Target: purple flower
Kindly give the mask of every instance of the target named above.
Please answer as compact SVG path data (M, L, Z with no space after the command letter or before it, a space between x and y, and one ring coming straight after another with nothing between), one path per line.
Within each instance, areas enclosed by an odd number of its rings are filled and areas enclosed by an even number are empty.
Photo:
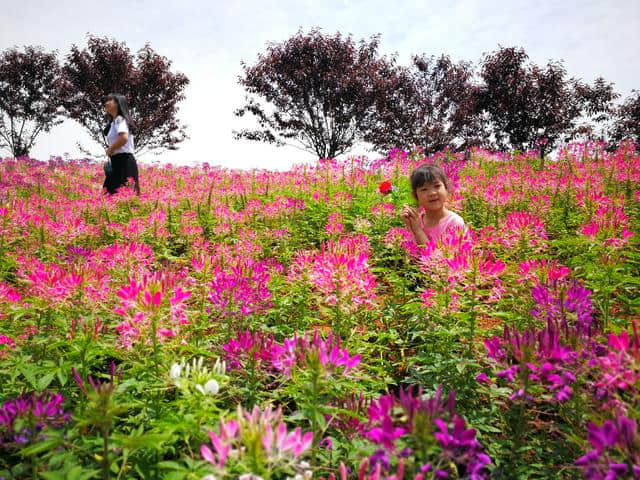
M64 411L62 405L65 399L58 393L45 392L39 395L34 393L29 396L23 396L4 402L0 408L0 445L13 443L20 444L38 441L41 433L47 428L60 428L69 421L71 414Z
M320 447L325 448L329 450L332 450L333 448L333 442L331 438L329 437L325 437L320 443Z
M601 428L594 424L595 423L590 422L587 428L588 432L588 440L594 448L600 450L606 447L615 445L618 438L618 431L613 421L607 419Z
M635 420L620 415L614 420L606 420L601 428L591 422L588 426L588 439L593 449L575 461L576 466L581 467L586 478L591 479L608 479L627 478L630 471L634 473L635 478L639 478L640 452L637 447L640 441L637 430L637 424Z
M370 458L370 464L373 469L377 465L379 462L386 471L390 468L390 464L387 452L382 449L377 449L374 453Z
M434 474L438 478L447 478L454 472L465 471L471 474L469 478L481 479L486 477L486 466L491 462L476 437L476 430L467 428L464 419L455 413L455 395L452 391L447 398L443 398L440 387L432 397L423 398L422 389L411 389L401 390L398 396L384 395L372 402L368 410L369 424L363 428L362 434L371 441L382 447L371 458L371 465L381 466L386 472L379 478L390 478L387 463L393 454L399 463L403 458L414 457L412 463L422 465L421 474L432 470L432 465L450 465L451 467L442 466ZM423 448L414 450L406 448L406 443L425 442L425 439L432 439L426 449L427 453L425 458Z

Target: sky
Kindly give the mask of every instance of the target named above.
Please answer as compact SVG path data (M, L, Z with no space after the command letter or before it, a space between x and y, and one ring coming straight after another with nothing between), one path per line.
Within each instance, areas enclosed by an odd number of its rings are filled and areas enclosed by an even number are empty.
M88 34L110 37L125 42L133 53L147 43L157 52L171 60L173 70L186 74L190 80L179 114L190 138L181 144L180 150L140 156L137 161L182 164L204 162L234 168L285 169L295 163L313 163L316 157L299 149L233 139L232 130L251 126L250 119L234 117L233 110L243 105L244 91L237 83L242 61L253 64L269 42L282 42L301 29L307 31L318 26L325 34L352 34L356 41L381 33L380 54L397 54L399 64L409 65L412 54L448 55L454 60L478 61L483 55L501 47L522 46L535 63L544 64L550 60L563 60L569 75L590 82L602 75L624 98L634 89L640 89L640 60L637 46L640 42L640 0L576 1L419 0L406 1L312 0L247 1L135 0L116 2L25 0L20 1L0 0L0 49L28 45L40 45L64 57L73 43L84 48ZM96 152L101 150L74 120L67 121L40 136L30 156L45 160L52 156L83 157L76 147L77 141ZM349 154L378 157L364 145L358 145Z

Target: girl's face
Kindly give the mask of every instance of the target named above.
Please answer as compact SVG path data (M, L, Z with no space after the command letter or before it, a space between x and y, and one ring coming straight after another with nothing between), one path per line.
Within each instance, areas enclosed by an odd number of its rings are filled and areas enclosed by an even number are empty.
M444 183L439 180L435 180L432 182L427 182L416 189L416 197L419 206L423 207L427 211L435 212L440 211L444 208L448 198L448 192Z
M105 110L110 116L114 118L117 116L118 110L118 105L114 99L109 99L105 101L104 106Z

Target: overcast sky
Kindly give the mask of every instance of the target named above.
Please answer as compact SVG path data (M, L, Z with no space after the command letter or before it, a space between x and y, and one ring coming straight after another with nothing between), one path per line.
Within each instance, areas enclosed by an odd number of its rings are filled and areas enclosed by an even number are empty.
M172 60L174 69L185 73L190 80L179 116L187 126L189 137L178 151L140 157L142 162L156 161L180 164L204 161L230 167L286 168L289 164L316 160L313 156L291 147L278 148L265 144L233 140L231 130L242 128L244 119L234 117L232 111L243 103L244 92L237 84L241 59L251 64L270 41L283 41L301 29L319 27L326 33L352 34L356 40L381 33L381 54L397 53L399 62L408 65L412 54L449 55L455 60L476 60L499 46L523 46L535 63L546 63L549 59L564 60L568 74L590 82L598 76L615 83L617 91L626 96L633 88L640 89L640 0L582 1L502 1L490 0L432 1L426 0L404 1L315 0L207 1L130 0L126 2L23 0L19 2L0 0L0 48L37 44L66 56L71 44L85 47L87 33L112 37L127 44L134 53L148 41L156 51ZM75 146L77 140L97 150L83 130L70 119L48 133L40 136L31 156L42 159L67 153L74 157L81 156ZM366 153L365 147L358 147L353 153Z

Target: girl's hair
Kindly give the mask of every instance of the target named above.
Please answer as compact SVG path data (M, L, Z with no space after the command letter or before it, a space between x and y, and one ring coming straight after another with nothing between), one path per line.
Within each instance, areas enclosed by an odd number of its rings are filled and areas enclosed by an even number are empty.
M417 189L421 187L426 183L438 181L442 182L447 191L451 192L450 183L445 173L439 166L428 164L422 164L413 171L410 177L410 179L413 196L416 197Z
M129 128L131 132L132 124L129 112L128 103L126 99L122 94L115 93L111 93L103 98L102 103L103 104L109 100L114 100L118 107L117 115L121 116L126 120L128 128ZM115 119L109 118L106 126L103 130L104 136L108 135L110 128L111 122Z

